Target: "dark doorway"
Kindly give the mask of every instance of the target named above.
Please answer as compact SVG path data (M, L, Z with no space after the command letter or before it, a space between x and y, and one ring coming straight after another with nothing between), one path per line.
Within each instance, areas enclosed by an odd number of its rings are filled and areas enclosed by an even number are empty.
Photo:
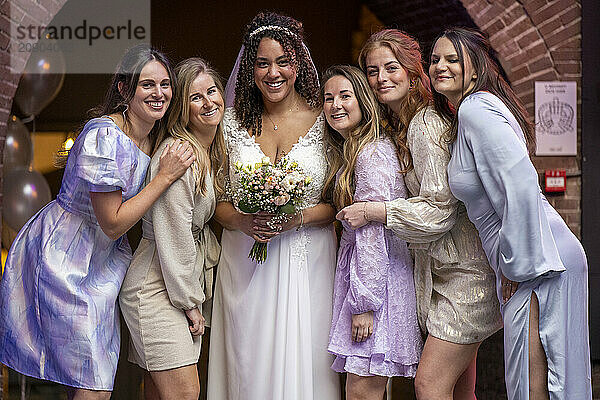
M582 241L588 257L590 294L590 332L600 332L600 246L598 246L598 233L600 229L600 208L598 204L600 196L600 138L600 77L597 72L600 67L600 55L597 42L600 37L600 3L596 0L582 0L582 82L581 86L582 106L581 112L582 120L582 224ZM600 359L600 336L591 334L591 340L592 360Z

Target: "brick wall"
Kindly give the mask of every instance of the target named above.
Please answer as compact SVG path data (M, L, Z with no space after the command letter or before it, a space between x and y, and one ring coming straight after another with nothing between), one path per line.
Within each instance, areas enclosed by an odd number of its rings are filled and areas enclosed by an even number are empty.
M580 1L566 0L526 0L522 1L504 0L462 0L463 4L475 23L489 36L492 45L499 55L500 60L517 94L525 104L530 114L534 113L534 81L539 80L561 80L576 81L578 86L578 146L580 150L581 136L581 5ZM575 235L580 236L581 226L581 150L578 155L571 157L534 157L534 163L539 171L554 168L566 169L568 174L566 194L549 196L549 200L564 218Z
M410 34L418 39L425 55L429 54L430 45L433 40L441 31L444 27L453 26L458 26L478 28L474 22L460 0L365 0L368 7L387 27L398 28Z

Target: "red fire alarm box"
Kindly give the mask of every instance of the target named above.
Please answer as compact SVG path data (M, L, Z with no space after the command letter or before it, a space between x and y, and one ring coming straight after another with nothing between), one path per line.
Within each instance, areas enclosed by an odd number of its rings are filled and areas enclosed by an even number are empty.
M565 192L566 188L566 170L545 170L545 191L554 193L561 192Z

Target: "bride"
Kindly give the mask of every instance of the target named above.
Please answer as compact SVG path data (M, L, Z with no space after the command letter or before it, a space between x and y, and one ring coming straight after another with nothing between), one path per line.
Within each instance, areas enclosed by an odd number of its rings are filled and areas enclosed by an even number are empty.
M238 183L232 167L237 163L258 163L266 156L274 163L285 157L296 162L312 180L306 194L306 208L272 230L267 224L269 216L241 213L227 198L218 203L214 218L224 227L222 239L222 253L217 275L212 318L208 390L208 400L269 399L303 400L340 398L339 378L330 368L332 357L327 353L328 329L331 322L336 243L333 227L334 209L320 199L327 172L324 138L324 119L321 113L317 74L308 51L302 40L303 31L302 24L292 18L272 13L259 13L246 27L242 51L232 75L236 80L234 108L227 110L224 119L229 168L229 189L236 190ZM268 257L264 263L258 264L248 259L248 254L255 240L268 243Z

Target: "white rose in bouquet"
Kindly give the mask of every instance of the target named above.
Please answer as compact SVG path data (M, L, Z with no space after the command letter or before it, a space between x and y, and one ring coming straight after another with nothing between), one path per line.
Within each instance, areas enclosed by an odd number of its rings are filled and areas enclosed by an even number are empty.
M278 206L282 206L286 204L287 204L290 199L290 195L286 193L284 193L274 198L274 204Z
M282 183L282 187L288 192L294 189L298 183L298 182L302 180L302 176L296 171L292 171L294 172L290 173L283 179Z

